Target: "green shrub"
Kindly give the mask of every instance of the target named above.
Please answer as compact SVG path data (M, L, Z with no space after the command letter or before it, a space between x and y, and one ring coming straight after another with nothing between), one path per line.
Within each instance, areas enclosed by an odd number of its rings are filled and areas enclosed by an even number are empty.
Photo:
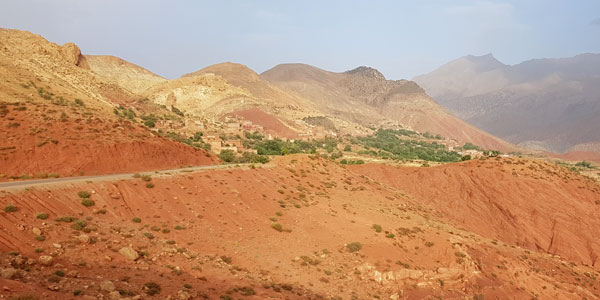
M64 277L65 275L64 271L60 270L57 270L54 274L60 277Z
M239 288L239 291L241 295L245 296L249 296L256 295L256 293L254 289L252 287L246 286L247 287L243 287Z
M392 233L389 233L385 236L388 238L393 238L396 236Z
M362 248L362 244L358 242L353 242L346 245L347 248L351 253L354 252L360 251Z
M577 166L579 166L587 168L591 168L592 167L590 162L588 162L584 160L585 161L578 162L574 165Z
M95 205L95 202L92 200L88 198L82 198L81 203L83 205L87 207L89 207Z
M190 289L193 287L189 284L185 283L183 286L185 287L183 288Z
M80 230L84 229L87 225L86 221L82 220L78 220L73 224L72 223L71 228L75 230Z
M57 218L56 221L59 222L63 222L70 223L76 221L77 219L76 217L68 216L62 216L64 217Z
M39 219L44 220L48 219L48 215L45 213L40 213L36 215L36 218Z
M46 238L44 236L40 235L36 235L34 238L38 241L45 241Z
M146 182L150 182L152 179L151 175L143 175L142 174L141 179Z
M19 209L14 205L10 204L4 207L4 211L8 213L15 212Z
M150 128L154 128L155 127L155 123L154 120L150 119L149 119L145 121L144 120L144 125Z
M75 295L73 296L78 296L82 294L84 292L81 290L74 290L73 294Z
M90 198L91 195L90 194L88 191L80 191L76 194L81 198L83 199L87 198Z
M146 184L146 188L153 188L155 185L154 184L149 182L149 183Z
M135 217L131 220L136 223L141 223L141 218L137 217Z
M283 228L281 224L277 223L274 223L270 226L274 229L280 232L284 231L283 230Z
M178 225L177 225L173 228L176 230L184 230L185 228L185 227Z
M148 238L149 239L154 239L154 235L152 233L148 232L144 232L144 236Z
M229 163L234 162L236 158L234 153L232 150L228 150L228 149L226 150L222 150L218 156L223 162L225 162Z
M378 233L382 232L382 226L377 224L373 224L372 227L377 233Z

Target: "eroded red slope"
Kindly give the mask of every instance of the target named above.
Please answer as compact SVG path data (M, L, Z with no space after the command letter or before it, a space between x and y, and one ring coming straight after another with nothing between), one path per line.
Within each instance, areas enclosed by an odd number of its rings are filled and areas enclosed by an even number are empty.
M22 103L1 103L3 116L0 120L0 173L5 177L26 175L42 177L49 174L57 174L61 176L102 174L174 168L190 165L204 165L216 163L216 159L205 152L161 137L138 125L117 118L95 117L86 109L39 103Z
M353 171L370 177L385 184L393 186L412 196L417 200L429 205L460 226L484 236L497 239L509 244L558 255L583 263L591 265L596 262L600 249L597 233L600 232L600 186L591 180L559 166L539 162L516 159L499 159L478 160L429 168L402 168L378 164L373 164L350 167Z

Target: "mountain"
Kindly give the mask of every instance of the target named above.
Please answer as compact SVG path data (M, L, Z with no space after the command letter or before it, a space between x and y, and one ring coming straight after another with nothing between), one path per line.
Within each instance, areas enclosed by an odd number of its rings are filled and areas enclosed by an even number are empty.
M126 105L132 113L142 113L143 104L137 104L138 96L118 85L115 81L105 80L92 71L97 65L97 59L83 56L76 45L69 43L62 46L49 42L42 37L25 31L0 29L0 129L0 181L10 177L28 178L32 177L61 176L137 171L152 168L169 168L192 164L210 164L217 161L202 151L159 136L138 123L115 115L125 109L118 105Z
M480 145L486 148L497 149L504 151L513 151L515 147L462 121L448 113L431 99L418 84L412 81L404 80L388 80L378 71L369 67L361 67L341 73L330 72L311 66L303 64L282 64L262 73L261 77L284 90L311 100L326 114L335 116L363 126L373 126L377 127L383 124L397 124L411 128L418 131L437 134L464 142L469 142Z
M600 151L599 143L600 139L600 54L583 54L568 58L552 59L534 59L512 66L504 65L488 54L484 56L466 56L453 61L428 74L418 76L414 78L436 101L467 122L515 144L530 148L561 153L569 151Z

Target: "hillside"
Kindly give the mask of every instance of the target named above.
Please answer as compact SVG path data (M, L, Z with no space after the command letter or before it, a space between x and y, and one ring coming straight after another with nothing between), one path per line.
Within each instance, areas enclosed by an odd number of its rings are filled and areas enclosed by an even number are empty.
M376 70L368 67L361 67L342 73L335 73L322 70L311 66L300 64L283 64L261 73L261 77L269 81L283 89L301 96L314 102L326 113L366 126L378 126L382 124L394 122L421 132L428 132L455 139L462 142L471 142L487 148L511 151L517 148L469 125L449 114L432 100L415 82L404 80L386 80L384 76Z
M62 46L49 42L40 36L24 31L0 29L0 91L0 167L1 181L8 177L23 178L85 174L96 174L145 170L149 168L169 168L192 164L209 164L215 161L204 152L158 136L143 127L115 114L126 109L117 105L126 105L130 109L145 106L136 102L137 96L110 81L104 81L92 72L87 60L76 45L69 43Z
M82 297L164 299L262 299L266 298L309 299L420 299L424 298L461 299L493 299L510 295L517 299L595 299L598 287L598 266L593 263L590 253L597 253L598 245L591 235L599 229L596 204L590 203L590 197L599 197L598 187L580 176L528 161L476 161L432 168L401 168L372 165L348 168L315 156L300 155L281 158L265 168L237 168L152 176L153 188L146 188L143 180L134 178L117 182L101 181L1 192L0 206L13 205L17 212L0 212L0 269L4 277L4 295L43 294L45 299L78 299ZM493 179L526 177L520 189L542 190L550 186L545 177L556 178L560 185L524 203L509 195L520 196L514 182ZM90 207L81 206L80 191L87 191L94 205ZM486 192L504 190L497 200L486 197ZM414 183L424 181L431 188L417 189ZM486 185L456 184L473 180ZM518 176L502 171L514 167ZM539 242L542 250L526 242ZM561 176L570 176L569 181L562 183ZM583 230L574 236L567 235L575 230Z
M87 64L94 73L100 76L105 80L114 80L115 83L120 86L135 94L141 93L151 87L166 81L167 80L141 67L114 56L102 55L85 55L84 58Z
M530 60L513 66L504 65L490 55L480 57L470 56L457 59L428 74L418 76L414 78L436 101L466 121L475 126L516 144L529 148L560 153L571 151L600 151L596 144L600 141L600 87L600 54L583 54L571 58Z

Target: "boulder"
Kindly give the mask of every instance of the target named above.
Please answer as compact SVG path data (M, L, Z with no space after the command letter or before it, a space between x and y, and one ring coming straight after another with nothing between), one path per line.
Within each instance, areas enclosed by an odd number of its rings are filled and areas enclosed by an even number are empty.
M77 239L82 243L88 243L90 239L90 237L86 234L82 234L77 237Z
M117 291L113 291L108 294L108 298L112 300L117 300L121 299L121 296L119 292Z
M38 236L41 235L42 235L42 233L41 229L34 227L33 229L32 227L32 232L33 234Z
M134 249L130 247L124 247L119 250L119 253L128 259L134 261L139 258L139 256L138 252Z
M47 266L51 265L53 261L53 257L51 256L40 256L38 259L39 262L43 265Z
M108 280L107 280L100 282L100 288L102 291L111 292L115 291L116 287L115 284Z
M11 279L15 278L17 274L17 270L13 268L6 268L1 270L0 271L0 277L4 279Z

